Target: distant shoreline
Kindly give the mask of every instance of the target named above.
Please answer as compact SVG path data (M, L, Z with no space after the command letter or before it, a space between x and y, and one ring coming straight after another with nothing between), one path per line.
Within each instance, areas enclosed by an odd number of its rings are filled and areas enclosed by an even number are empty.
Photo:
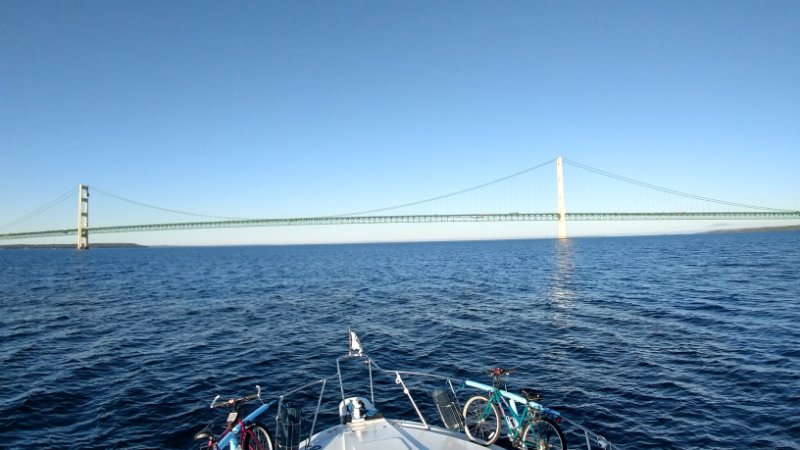
M9 245L0 245L0 249L76 249L77 245L75 244L13 244ZM90 248L128 248L147 247L147 246L134 243L98 243L96 244L90 244Z
M755 232L770 232L793 231L800 231L800 225L790 225L788 226L766 227L744 228L730 229L709 231L702 234L704 234L736 233Z
M800 231L800 225L790 225L788 226L766 227L743 228L716 230L686 234L727 234L742 233L765 232L783 232ZM0 250L13 249L75 249L77 244L13 244L9 245L0 245ZM97 243L95 244L90 244L90 248L147 248L155 246L144 245L133 243ZM171 245L158 245L157 247L183 247L179 245L175 246ZM273 244L251 244L254 245L275 245ZM665 234L655 234L652 236L661 236ZM603 237L601 236L584 236L587 237ZM388 242L373 242L376 243L390 243ZM634 235L637 237L643 236L641 235ZM335 245L339 243L329 243ZM623 236L613 236L616 237L625 237ZM315 246L320 244L311 244Z

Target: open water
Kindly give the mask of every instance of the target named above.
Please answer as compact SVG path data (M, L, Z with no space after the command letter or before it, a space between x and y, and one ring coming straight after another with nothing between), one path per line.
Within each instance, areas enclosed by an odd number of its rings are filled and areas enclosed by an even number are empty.
M196 248L146 248L74 250L0 250L0 448L198 448L191 438L215 413L206 406L215 394L232 395L249 392L256 383L271 391L313 375L331 375L331 359L346 352L347 327L357 330L366 351L385 367L409 367L480 379L481 370L497 365L519 368L508 384L539 387L545 394L545 403L627 449L800 449L800 232L775 233L404 244Z

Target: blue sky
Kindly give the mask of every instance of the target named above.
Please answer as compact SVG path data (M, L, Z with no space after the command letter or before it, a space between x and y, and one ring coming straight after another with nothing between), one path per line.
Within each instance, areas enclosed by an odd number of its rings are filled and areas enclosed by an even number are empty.
M3 1L0 10L0 232L75 227L76 200L71 198L20 224L17 220L84 182L91 187L91 225L192 221L197 217L164 213L118 200L101 192L164 208L223 217L290 217L340 214L412 202L478 185L554 159L558 155L602 170L695 195L776 208L800 209L800 3L795 1L623 2L265 2ZM217 244L527 237L555 236L555 223L511 223L242 229L94 236L91 241L132 241L147 244ZM490 190L395 213L555 211L555 167L551 164ZM566 165L567 210L686 210L703 207L664 198ZM754 223L570 223L570 235L670 232L758 225ZM46 242L72 242L74 238L52 238Z

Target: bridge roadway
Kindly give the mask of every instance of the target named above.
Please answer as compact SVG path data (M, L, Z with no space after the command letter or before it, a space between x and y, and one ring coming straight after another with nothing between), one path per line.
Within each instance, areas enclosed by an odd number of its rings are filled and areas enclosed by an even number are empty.
M99 234L199 229L274 226L346 225L365 224L417 223L454 222L502 222L525 221L558 221L558 213L514 213L488 214L422 215L367 216L340 216L268 219L249 219L195 222L150 224L94 227L89 228L90 234ZM682 220L800 220L800 211L785 211L781 212L672 212L586 213L576 212L566 213L566 221L629 221ZM0 234L0 239L18 239L70 235L76 235L77 228Z

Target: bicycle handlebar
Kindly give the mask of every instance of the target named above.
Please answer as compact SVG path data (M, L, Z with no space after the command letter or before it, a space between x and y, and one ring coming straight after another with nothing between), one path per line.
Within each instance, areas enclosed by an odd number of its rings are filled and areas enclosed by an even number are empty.
M260 399L261 389L259 385L256 385L257 391L256 393L250 394L240 398L234 398L228 399L220 402L216 401L221 397L218 394L212 401L210 407L213 409L223 407L234 407L242 403L245 403L256 399Z
M498 377L511 374L517 371L517 369L507 369L500 367L494 367L496 368L488 369L485 371L487 375L490 375L494 377Z

